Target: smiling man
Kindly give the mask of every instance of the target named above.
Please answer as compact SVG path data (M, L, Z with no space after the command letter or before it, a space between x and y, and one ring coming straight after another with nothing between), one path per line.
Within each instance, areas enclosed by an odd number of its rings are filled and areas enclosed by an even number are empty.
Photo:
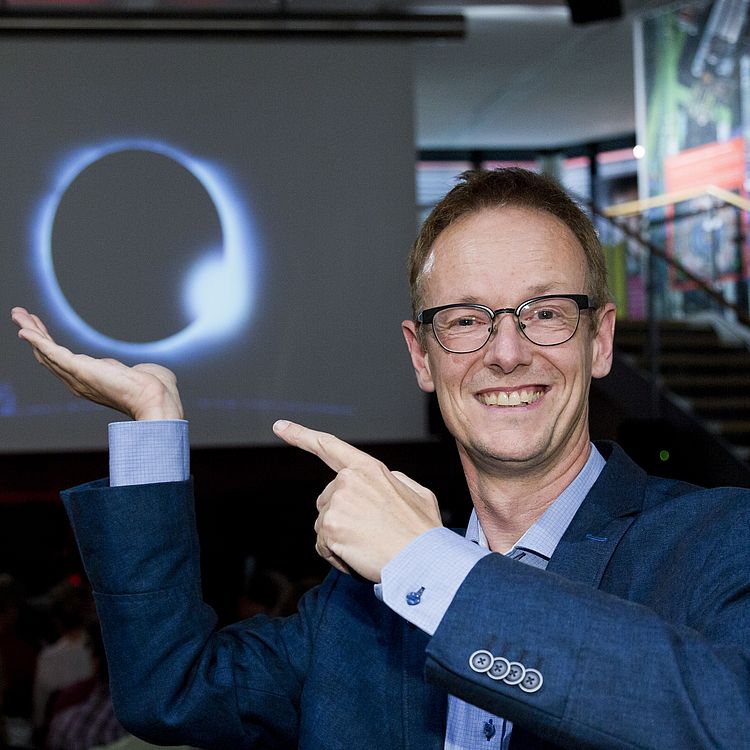
M216 632L214 614L202 603L187 460L187 431L173 374L155 365L127 366L71 353L54 343L39 319L17 307L12 316L40 360L79 395L116 408L135 420L110 427L111 477L63 493L99 607L112 678L112 692L121 722L147 739L212 748L260 747L469 749L474 748L737 748L750 734L750 492L737 489L710 490L647 476L614 444L591 445L587 427L590 378L606 376L611 363L616 310L609 299L601 247L588 219L553 182L524 170L467 173L426 220L411 254L412 319L402 326L420 388L436 393L445 422L456 442L475 508L464 536L443 528L434 494L336 437L281 420L273 428L284 441L320 456L337 474L318 499L317 551L337 569L300 603L300 613L283 621L255 618Z
M580 242L564 222L546 211L511 204L512 194L496 205L461 216L440 233L423 259L414 258L414 269L417 316L403 326L420 388L436 392L445 424L455 439L482 526L493 550L506 551L580 472L589 457L588 396L590 378L606 376L611 365L615 310L599 277L595 290L589 278L604 275L600 261L591 271ZM471 303L490 307L453 307ZM474 190L480 191L480 178L475 178Z

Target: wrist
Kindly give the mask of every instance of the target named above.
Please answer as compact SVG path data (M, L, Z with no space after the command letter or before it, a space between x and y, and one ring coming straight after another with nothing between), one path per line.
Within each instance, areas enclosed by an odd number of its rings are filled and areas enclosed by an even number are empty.
M181 409L157 408L152 409L145 409L141 411L135 412L131 415L133 420L138 421L159 421L182 420L184 416Z
M133 409L130 416L136 421L173 420L179 420L184 419L184 414L181 403L178 399L167 399L160 401L139 406Z

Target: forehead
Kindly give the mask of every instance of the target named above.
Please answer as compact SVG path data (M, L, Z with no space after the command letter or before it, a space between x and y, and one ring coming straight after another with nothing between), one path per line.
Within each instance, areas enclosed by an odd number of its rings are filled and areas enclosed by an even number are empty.
M484 209L466 216L442 232L436 240L424 268L422 285L426 306L449 303L453 301L474 300L506 305L538 294L553 293L585 293L586 272L584 251L574 234L561 220L543 211L514 207Z

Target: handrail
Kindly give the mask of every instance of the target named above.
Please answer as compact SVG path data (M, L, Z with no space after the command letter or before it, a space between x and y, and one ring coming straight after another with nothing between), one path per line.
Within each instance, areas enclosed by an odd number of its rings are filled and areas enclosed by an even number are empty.
M613 205L602 209L601 214L606 218L624 217L638 214L650 209L669 206L706 195L710 196L750 213L750 200L723 188L713 185L705 185L646 198Z
M586 202L593 215L600 217L616 228L624 235L633 240L649 252L647 335L647 357L649 365L651 388L651 412L653 417L660 417L662 408L662 383L660 371L660 334L655 312L654 279L655 259L660 259L681 273L723 308L733 311L737 320L745 326L750 327L750 317L744 308L727 300L722 293L710 287L707 283L660 247L642 235L626 218L649 209L677 203L707 194L733 205L741 210L750 211L750 202L730 192L715 186L707 186L663 195L639 201L634 201L600 209L590 201Z
M652 257L658 257L674 268L695 284L712 299L723 307L732 311L743 325L750 327L750 316L742 307L730 302L719 292L712 288L701 278L687 268L663 249L647 239L638 231L620 219L633 213L617 213L613 211L617 206L600 209L591 202L586 202L592 213L607 220L624 234L637 242L649 252ZM708 193L722 200L719 193L725 193L743 201L747 207L742 210L750 210L750 202L728 191L718 188L714 188L715 192ZM692 191L681 191L681 194L694 193L691 197L698 195L707 194L709 188L701 188L700 192ZM646 198L645 201L634 201L618 205L627 206L652 200ZM656 198L664 198L668 195L675 196L679 193L671 193ZM679 202L690 198L683 198L674 202Z

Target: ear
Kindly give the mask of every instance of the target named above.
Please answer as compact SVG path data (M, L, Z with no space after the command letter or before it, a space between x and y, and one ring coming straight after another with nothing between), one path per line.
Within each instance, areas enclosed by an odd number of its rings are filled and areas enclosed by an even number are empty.
M410 320L405 320L402 324L402 330L409 351L419 387L426 392L433 392L435 388L430 369L428 354L423 347L414 322Z
M612 303L607 303L597 312L599 317L597 329L594 335L592 343L592 378L602 378L608 374L612 366L614 336L616 317L616 306Z

